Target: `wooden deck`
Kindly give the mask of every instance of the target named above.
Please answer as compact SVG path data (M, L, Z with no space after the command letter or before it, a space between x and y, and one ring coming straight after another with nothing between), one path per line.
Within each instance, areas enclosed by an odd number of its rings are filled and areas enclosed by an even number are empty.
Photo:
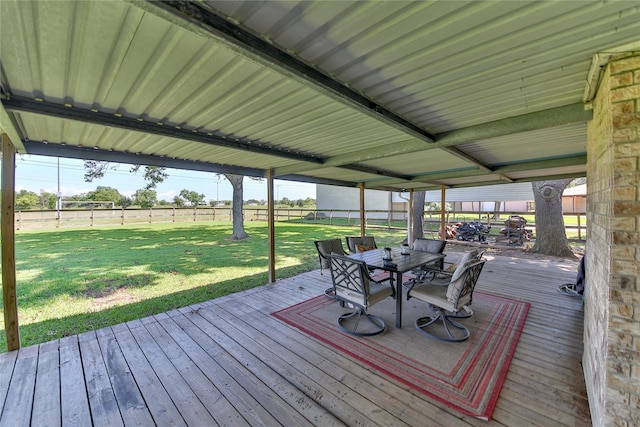
M330 281L317 270L288 279L190 307L88 333L0 354L0 426L96 425L231 426L377 425L448 426L591 426L585 385L581 368L583 315L581 299L558 294L557 285L575 281L577 263L519 259L491 255L476 289L489 293L503 294L532 303L527 321L491 422L467 417L387 380L270 316L271 312L322 293ZM405 321L404 327L414 327Z

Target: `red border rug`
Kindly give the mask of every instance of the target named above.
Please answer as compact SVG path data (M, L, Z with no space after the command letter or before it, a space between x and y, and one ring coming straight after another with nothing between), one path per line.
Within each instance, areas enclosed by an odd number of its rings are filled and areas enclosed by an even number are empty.
M383 334L371 337L357 337L343 333L337 326L337 316L350 309L339 307L338 302L322 295L273 313L275 317L368 366L398 383L424 394L431 399L465 414L489 421L497 401L527 316L529 304L498 296L474 292L473 306L474 314L471 318L459 320L471 330L471 338L461 343L448 343L431 339L418 332L413 325L415 318L429 314L424 304L414 299L403 302L403 328L395 328L395 301L390 298L372 307L369 311L384 318L388 328Z

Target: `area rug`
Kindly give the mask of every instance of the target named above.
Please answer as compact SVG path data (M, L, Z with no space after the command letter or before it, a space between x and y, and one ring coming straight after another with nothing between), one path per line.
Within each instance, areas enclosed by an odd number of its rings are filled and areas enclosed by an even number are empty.
M324 295L313 298L273 313L273 316L304 332L325 344L334 348L403 386L427 395L429 399L439 402L464 414L486 420L490 420L515 350L528 312L529 304L498 296L475 292L473 299L473 317L460 320L471 332L471 337L466 341L458 343L442 342L428 338L415 329L414 322L416 318L427 315L429 311L425 304L414 299L407 301L403 300L403 328L395 328L395 301L389 298L371 307L369 312L383 318L387 326L385 333L371 337L356 337L343 333L337 326L337 316L351 310L340 307L339 303Z

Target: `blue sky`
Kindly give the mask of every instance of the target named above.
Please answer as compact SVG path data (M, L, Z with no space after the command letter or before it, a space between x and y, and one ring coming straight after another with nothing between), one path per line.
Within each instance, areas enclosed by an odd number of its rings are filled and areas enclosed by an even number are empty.
M43 190L53 193L58 192L58 169L60 190L64 197L92 191L98 186L106 186L118 189L122 195L130 196L145 185L141 171L136 174L129 172L131 165L121 164L111 164L118 169L108 171L104 177L90 182L83 181L84 169L82 160L60 158L58 167L58 158L54 157L17 154L16 159L16 192L24 189L38 193ZM232 200L232 187L224 177L217 178L216 174L182 170L168 169L169 177L156 188L158 199L170 201L184 189L204 194L207 202L211 200ZM315 184L275 180L274 185L274 196L278 199L286 197L292 200L311 198L316 198ZM266 180L260 182L245 177L244 186L244 199L267 200Z

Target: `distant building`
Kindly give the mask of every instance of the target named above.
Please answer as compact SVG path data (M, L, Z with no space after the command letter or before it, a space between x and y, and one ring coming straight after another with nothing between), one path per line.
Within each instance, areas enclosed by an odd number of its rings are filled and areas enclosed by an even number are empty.
M446 190L446 201L454 211L511 212L526 212L533 199L531 183L517 183L510 184L450 189ZM365 211L382 211L368 213L369 218L387 218L389 210L394 211L394 218L406 218L405 214L408 210L409 193L388 192L373 190L365 190ZM317 209L326 213L332 210L344 210L359 211L360 203L360 189L323 185L317 185L316 194ZM441 191L426 191L425 201L439 203L441 199ZM333 216L347 216L349 212L335 212Z
M445 198L451 212L528 212L534 210L534 197L531 182L506 184L449 189L445 193ZM369 212L369 218L388 218L388 210L394 211L394 219L406 218L409 194L405 193L389 192L373 190L365 190L365 210ZM333 210L359 211L360 203L360 189L325 185L317 185L316 193L317 209L326 213ZM586 184L566 189L563 193L563 212L586 212ZM425 202L441 203L441 190L426 191ZM334 212L333 216L347 216L349 212Z
M586 212L586 204L587 184L577 185L577 186L565 189L563 193L562 198L563 212Z

